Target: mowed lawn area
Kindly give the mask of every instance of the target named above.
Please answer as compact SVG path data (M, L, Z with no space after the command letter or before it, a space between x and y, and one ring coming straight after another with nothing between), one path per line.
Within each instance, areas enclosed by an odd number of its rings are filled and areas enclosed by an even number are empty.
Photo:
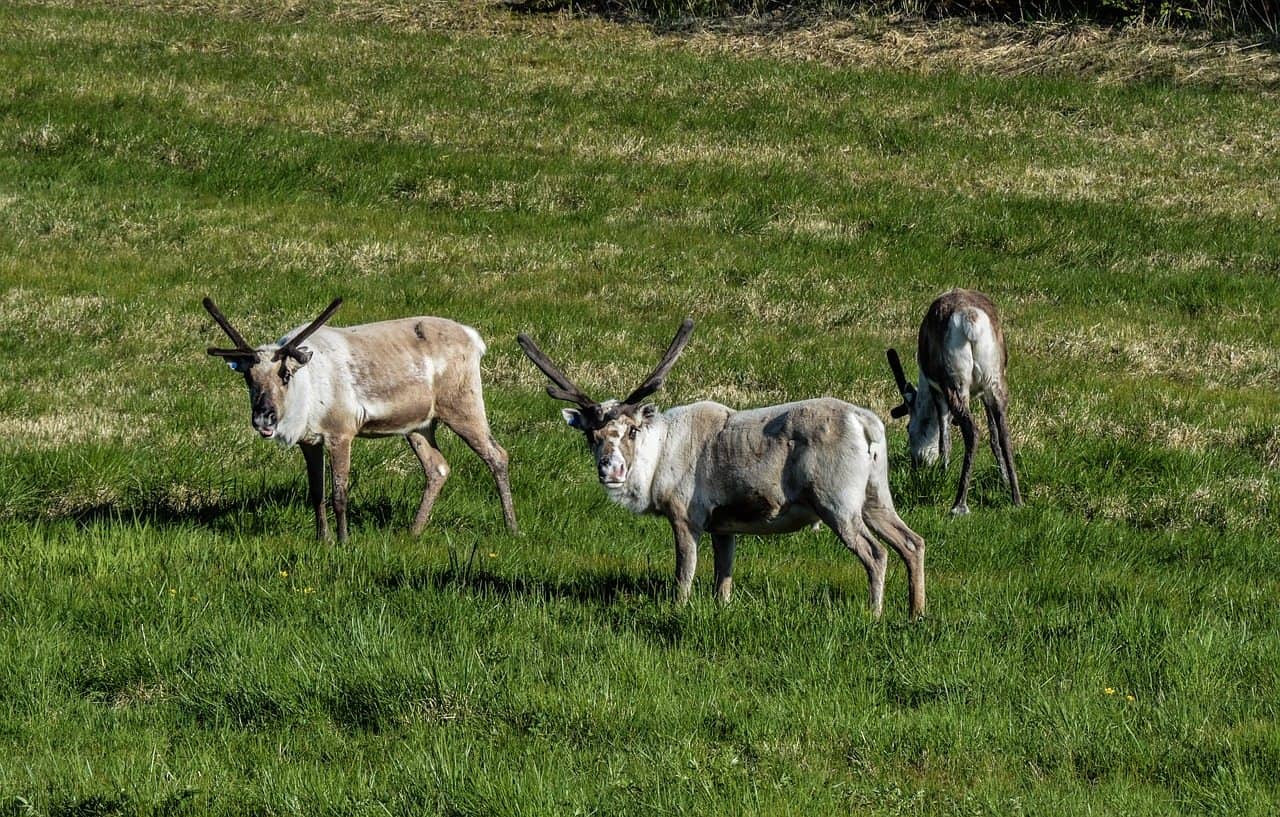
M252 6L178 0L121 4L8 2L0 6L0 796L0 813L52 815L594 814L1271 815L1280 803L1280 311L1280 121L1275 93L1263 89L928 73L747 57L598 18L515 14L493 3L278 2ZM686 313L698 324L658 403L711 399L742 408L830 394L887 414L898 401L883 354L893 344L911 359L919 321L933 296L955 285L984 290L1002 307L1010 350L1011 424L1027 506L1013 510L985 442L978 450L970 517L947 518L959 470L911 472L903 421L889 422L892 485L901 515L928 540L928 618L908 624L904 566L893 558L882 621L867 614L864 570L827 530L739 542L734 602L713 602L708 544L689 606L672 604L673 546L664 520L634 517L605 499L579 433L568 430L514 337L527 330L595 396L624 396L652 366ZM301 455L256 439L242 380L204 350L227 341L199 304L210 294L253 343L268 342L343 296L335 325L428 313L474 325L490 344L483 366L493 434L509 450L520 536L506 534L489 471L455 436L440 435L453 471L423 537L408 536L423 477L408 447L396 440L356 441L350 544L314 542Z

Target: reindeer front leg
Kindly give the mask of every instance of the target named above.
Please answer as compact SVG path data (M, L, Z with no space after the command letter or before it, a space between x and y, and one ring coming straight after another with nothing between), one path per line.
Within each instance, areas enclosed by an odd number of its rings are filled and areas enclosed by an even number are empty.
M345 543L348 538L347 508L348 504L348 481L352 440L350 436L333 438L328 443L332 474L332 500L337 530L337 538L340 543Z
M324 450L323 445L299 443L306 464L308 483L308 501L314 510L317 539L323 541L329 537L326 509L324 503Z
M669 520L673 530L676 561L676 601L678 605L683 605L689 600L697 563L697 546L700 533L686 518L673 516Z
M712 540L714 551L716 594L720 602L727 603L731 600L733 582L732 573L735 551L735 537L731 534L712 534Z

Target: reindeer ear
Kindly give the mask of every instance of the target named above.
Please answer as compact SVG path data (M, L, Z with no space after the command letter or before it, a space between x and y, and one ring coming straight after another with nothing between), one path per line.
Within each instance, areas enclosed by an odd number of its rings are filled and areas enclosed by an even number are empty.
M256 361L256 355L252 354L235 354L233 350L224 350L210 349L209 354L221 357L230 369L238 373L243 373L251 369Z
M580 411L576 409L564 408L561 411L563 417L568 425L573 428L580 430L586 430L586 424Z
M291 361L294 369L302 366L309 362L313 355L311 351L305 347L297 346L285 345L276 350L273 358L278 361L280 360Z

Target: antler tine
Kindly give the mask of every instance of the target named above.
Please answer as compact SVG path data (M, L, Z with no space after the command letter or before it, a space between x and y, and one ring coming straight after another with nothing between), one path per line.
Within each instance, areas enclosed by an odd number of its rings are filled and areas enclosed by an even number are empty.
M669 372L682 352L689 340L694 327L694 323L691 317L686 317L678 330L662 360L638 388L621 402L627 405L634 405L661 388Z
M589 397L554 364L538 347L529 335L521 332L517 337L517 341L527 357L556 385L546 387L547 394L555 399L576 403L581 406L596 405L596 401Z
M310 324L295 335L283 346L276 353L277 359L283 355L290 354L303 342L326 322L342 304L342 298L335 298L331 304L314 320Z
M252 347L247 343L243 337L230 323L220 311L211 298L206 296L202 301L204 307L215 321L236 345L238 351L252 351Z

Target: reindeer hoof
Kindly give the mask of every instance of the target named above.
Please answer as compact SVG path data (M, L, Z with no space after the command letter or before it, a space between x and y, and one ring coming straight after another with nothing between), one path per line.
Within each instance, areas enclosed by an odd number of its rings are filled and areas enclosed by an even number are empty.
M961 504L953 507L950 512L952 517L960 517L969 514L969 509L967 504Z

